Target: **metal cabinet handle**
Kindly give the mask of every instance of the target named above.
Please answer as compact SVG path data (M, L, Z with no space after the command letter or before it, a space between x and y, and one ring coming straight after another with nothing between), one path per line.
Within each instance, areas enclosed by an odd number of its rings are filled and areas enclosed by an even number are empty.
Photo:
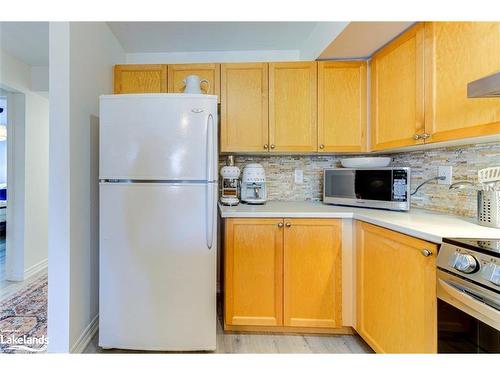
M263 148L267 150L269 146L267 145L269 144L265 144L264 143Z
M322 149L324 149L325 145L324 147L324 144L320 144L319 148Z
M431 137L431 135L427 133L422 133L424 134L414 134L413 138L414 140L418 140L423 139L423 140L427 139Z
M432 255L433 254L430 250L426 249L422 249L424 250L421 250L421 254L426 257L428 257Z
M273 144L271 144L270 148L273 149L275 148L275 145Z
M291 227L291 223L289 222L288 221L285 225L287 228Z
M278 226L280 228L282 228L284 224L282 222L278 223L277 227Z

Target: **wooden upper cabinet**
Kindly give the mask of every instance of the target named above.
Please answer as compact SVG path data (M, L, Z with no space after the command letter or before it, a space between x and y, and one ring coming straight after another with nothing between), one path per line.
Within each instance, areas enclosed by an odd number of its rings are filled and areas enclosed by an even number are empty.
M376 53L373 57L371 64L371 147L374 150L403 147L423 143L423 139L418 140L414 139L415 134L421 135L425 132L424 125L424 24L418 24L410 29Z
M500 134L500 103L498 98L467 98L467 83L491 74L500 70L500 22L434 22L425 24L426 96L425 100L427 132L432 134L428 141L433 142L496 134Z
M268 138L268 63L239 63L237 64L221 64L221 71L221 152L260 152L267 151L269 143Z
M437 349L436 269L435 260L437 245L370 224L356 222L356 257L357 331L377 353L436 353ZM429 250L432 254L427 257L423 254L423 250Z
M220 103L220 64L174 64L168 66L168 93L180 93L184 92L185 86L184 79L190 75L195 75L199 76L201 80L206 79L208 83L202 83L201 88L203 93L214 95L218 95L218 100Z
M283 230L282 219L227 219L225 227L225 253L224 257L225 267L224 281L225 285L224 295L225 301L225 324L234 325L282 326L282 308Z
M288 62L286 63L269 63L269 133L270 151L287 152L317 152L317 62Z
M361 152L366 150L367 102L367 93L366 89L367 77L367 64L363 61L355 61L351 62L318 62L318 151L323 152Z
M114 70L114 94L141 93L158 93L167 92L167 65L156 64L146 64L142 65L130 64L125 65L115 65Z
M284 254L284 326L294 327L337 328L342 326L341 237L341 221L337 219L285 219Z

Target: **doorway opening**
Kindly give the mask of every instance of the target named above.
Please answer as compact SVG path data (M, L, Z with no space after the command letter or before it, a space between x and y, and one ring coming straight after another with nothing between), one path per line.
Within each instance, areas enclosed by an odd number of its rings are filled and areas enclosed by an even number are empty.
M7 121L8 115L7 100L7 96L0 96L0 282L6 279L6 239L7 199L6 195L7 191Z

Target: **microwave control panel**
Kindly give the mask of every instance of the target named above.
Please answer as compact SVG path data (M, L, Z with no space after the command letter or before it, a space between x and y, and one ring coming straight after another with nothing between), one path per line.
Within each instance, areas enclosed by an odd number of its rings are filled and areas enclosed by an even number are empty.
M408 176L406 170L402 170L395 169L393 172L393 178L392 201L407 201L407 186L408 180L407 182Z

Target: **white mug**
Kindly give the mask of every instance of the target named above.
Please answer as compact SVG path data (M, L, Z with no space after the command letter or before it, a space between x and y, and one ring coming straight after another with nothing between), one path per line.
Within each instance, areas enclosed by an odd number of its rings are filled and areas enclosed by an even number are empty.
M202 83L206 83L208 87L207 88L206 92L207 94L210 90L210 84L208 80L204 79L200 80L200 77L196 75L189 75L183 81L185 85L184 93L201 94L203 93L201 89L201 85Z

